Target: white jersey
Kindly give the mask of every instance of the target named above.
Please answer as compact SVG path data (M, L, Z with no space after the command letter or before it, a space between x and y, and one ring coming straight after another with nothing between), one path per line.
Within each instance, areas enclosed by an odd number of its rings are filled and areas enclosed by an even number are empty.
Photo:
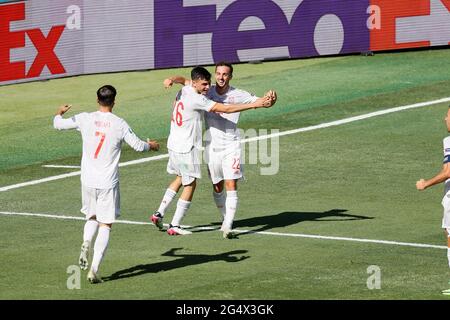
M239 131L237 127L238 119L239 121L240 112L232 113L228 114L222 113L206 112L205 116L207 135L206 142L212 147L225 148L231 144L236 144L240 139ZM207 93L208 98L219 103L228 104L243 104L256 102L255 101L259 98L248 92L230 86L228 91L224 95L219 95L216 90L216 86L214 84Z
M443 163L449 163L450 161L450 136L443 139L443 148L444 158ZM445 182L445 192L446 194L449 190L450 192L450 179L447 179Z
M209 111L216 103L205 96L196 92L196 90L191 86L184 86L179 92L175 101L171 122L170 132L167 146L169 150L179 153L188 153L193 147L200 148L202 147L202 117L204 111Z
M110 112L102 112L98 111L90 113L80 113L68 119L64 119L59 115L55 116L54 121L54 127L59 130L64 129L76 129L81 132L83 144L83 151L81 165L81 180L84 185L91 188L102 189L109 189L114 187L119 181L119 175L118 168L121 151L121 147L123 140L135 150L140 152L149 150L149 145L137 137L125 121Z

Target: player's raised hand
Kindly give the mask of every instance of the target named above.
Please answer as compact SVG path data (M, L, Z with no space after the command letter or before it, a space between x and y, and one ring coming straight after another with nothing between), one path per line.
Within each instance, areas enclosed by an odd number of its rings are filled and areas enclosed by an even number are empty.
M72 106L73 105L63 105L59 107L56 113L58 115L62 115L68 111Z
M263 107L265 108L269 108L273 106L275 104L276 100L272 94L271 92L270 94L266 94L262 99L263 99Z
M265 95L265 96L270 98L273 102L273 104L272 105L276 103L277 99L277 95L276 91L272 90L269 90Z
M167 89L171 87L172 87L172 86L174 82L172 79L168 78L164 80L163 85L164 83L164 88Z
M160 146L158 142L154 140L147 139L147 142L150 148L150 150L158 151Z
M420 179L420 180L416 182L416 188L421 191L424 190L425 190L426 186L425 181L424 179Z

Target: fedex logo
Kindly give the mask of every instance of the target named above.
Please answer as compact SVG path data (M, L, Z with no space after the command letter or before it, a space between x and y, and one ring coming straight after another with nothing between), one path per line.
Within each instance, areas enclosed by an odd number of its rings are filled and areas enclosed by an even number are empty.
M25 20L25 3L15 3L17 4L3 5L0 6L0 38L2 42L0 46L0 82L5 81L38 77L46 65L51 74L64 74L66 71L54 50L59 40L65 29L65 25L58 25L51 28L47 35L43 34L41 29L36 28L27 30L15 31L10 31L10 23L14 21ZM30 68L26 71L25 61L11 62L10 57L10 50L12 49L25 47L25 36L28 36L37 51L37 54Z
M315 56L319 54L315 44L315 29L321 18L325 16L337 22L338 27L346 31L338 52L345 53L369 50L370 38L366 26L367 15L365 13L369 5L369 0L303 0L290 15L289 19L283 10L275 1L267 0L238 0L231 3L216 18L216 5L183 6L183 0L154 0L155 20L155 67L160 68L183 64L183 36L191 34L212 33L211 48L213 60L239 61L238 50L260 49L278 47L284 47L288 49L288 53L291 58L310 56ZM249 17L256 17L264 27L253 30L240 30L241 23Z
M210 56L212 61L226 60L233 62L241 61L237 52L241 50L280 48L286 48L287 56L294 58L313 56L324 54L340 54L373 50L384 50L411 47L448 44L450 40L450 0L294 0L290 1L272 0L228 0L225 5L217 0L154 0L155 44L155 68L162 68L183 65L183 57L185 50L183 40L185 36L210 34L210 52L199 52ZM261 28L251 29L243 27L250 18L260 21ZM326 49L331 46L331 50Z

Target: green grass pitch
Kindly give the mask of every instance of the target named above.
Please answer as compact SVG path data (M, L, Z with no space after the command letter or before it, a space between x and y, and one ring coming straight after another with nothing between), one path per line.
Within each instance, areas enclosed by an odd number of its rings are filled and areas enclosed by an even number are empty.
M2 214L7 212L60 215L83 217L79 211L81 201L79 176L27 186L0 192L0 299L178 299L182 300L281 299L448 299L439 293L448 287L450 277L445 248L403 246L390 244L298 237L294 235L314 235L345 238L379 240L445 246L445 238L441 226L442 209L440 204L443 188L438 186L424 192L415 191L415 183L420 177L429 178L440 170L442 158L442 140L447 134L443 120L449 103L441 103L425 107L397 112L337 126L279 137L279 172L274 175L260 175L260 169L268 166L261 163L245 165L246 181L239 184L239 207L235 221L236 229L252 231L238 235L237 239L225 240L218 230L219 214L213 203L211 187L205 168L190 210L182 223L195 227L208 226L214 229L199 230L188 236L170 237L151 225L117 224L113 226L109 248L101 267L101 274L108 280L99 285L90 285L82 271L80 289L67 289L68 267L77 263L82 237L83 221ZM378 54L372 57L353 56L235 65L233 85L261 95L268 89L276 89L280 98L272 109L249 111L241 115L240 127L244 129L277 129L281 131L311 126L394 107L450 97L450 49ZM96 91L101 85L112 84L119 90L114 112L125 119L139 136L158 139L163 145L158 153L137 154L125 145L121 162L165 154L172 102L176 89L163 90L162 79L173 74L189 75L190 68L84 76L0 87L0 188L70 172L77 169L43 168L44 164L79 165L81 152L81 136L75 131L58 132L52 128L53 115L60 104L73 104L70 114L96 110ZM146 222L156 208L171 178L165 171L167 159L121 167L122 220ZM381 289L368 289L369 266L379 266ZM172 204L165 222L169 223L175 208Z

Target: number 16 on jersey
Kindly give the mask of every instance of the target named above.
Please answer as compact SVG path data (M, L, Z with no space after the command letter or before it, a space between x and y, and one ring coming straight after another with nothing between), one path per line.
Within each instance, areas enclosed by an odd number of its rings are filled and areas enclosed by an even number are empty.
M182 110L184 110L184 106L182 102L180 101L174 106L174 110L172 116L171 121L176 123L178 127L179 126L182 126L183 122L183 117L181 111Z

